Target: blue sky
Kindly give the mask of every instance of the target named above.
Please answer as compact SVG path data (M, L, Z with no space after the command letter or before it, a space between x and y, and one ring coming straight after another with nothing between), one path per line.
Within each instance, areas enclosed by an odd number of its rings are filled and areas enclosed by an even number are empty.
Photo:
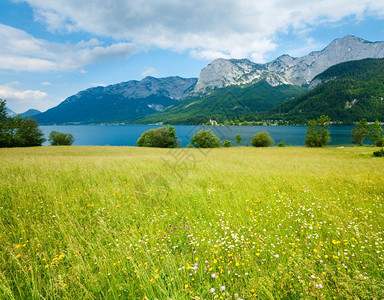
M0 38L2 42L0 49L0 99L6 99L8 108L20 113L34 107L43 111L58 104L66 98L82 90L99 85L107 85L132 80L139 80L148 75L159 77L173 76L198 77L201 70L214 58L245 58L261 63L270 61L283 54L302 56L312 51L323 50L332 40L348 35L354 35L369 41L384 41L384 1L326 0L311 1L297 0L273 0L265 1L243 0L144 0L0 0Z

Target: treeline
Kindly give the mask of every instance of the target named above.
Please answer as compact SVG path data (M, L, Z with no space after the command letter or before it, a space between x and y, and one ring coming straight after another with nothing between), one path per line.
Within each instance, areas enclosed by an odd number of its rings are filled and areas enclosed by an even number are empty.
M7 101L0 99L0 147L24 147L41 146L45 140L44 135L38 127L37 121L31 118L23 119L18 115L13 117L8 117L5 106Z

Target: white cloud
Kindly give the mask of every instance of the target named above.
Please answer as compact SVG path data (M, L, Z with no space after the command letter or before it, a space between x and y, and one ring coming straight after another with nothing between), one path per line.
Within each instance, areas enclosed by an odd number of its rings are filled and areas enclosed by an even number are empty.
M113 1L93 0L91 4L85 0L18 0L29 3L34 9L36 18L44 22L49 30L63 32L84 31L99 36L111 37L121 41L129 41L141 46L152 46L179 51L190 51L191 55L209 59L219 57L252 57L256 60L262 60L266 53L276 47L274 40L277 34L282 33L294 32L298 34L307 32L314 26L321 24L329 24L337 22L347 17L352 17L359 21L367 15L379 17L384 17L384 2L375 0L321 0L314 2L305 0L270 0L266 1L244 0L196 0L192 1L178 0L117 0Z
M34 71L43 72L57 70L71 71L76 70L80 70L89 64L100 63L128 58L137 51L137 47L131 43L118 43L107 46L100 46L102 43L96 39L92 39L89 41L82 41L74 45L49 42L41 39L37 39L23 31L6 25L0 24L0 39L2 42L0 49L0 69L9 69L19 71Z
M156 68L150 67L148 68L141 73L142 76L145 77L149 76L156 77L158 76L158 72L157 72Z
M12 110L18 113L24 112L28 109L32 108L37 109L44 111L57 104L57 100L52 100L46 92L38 90L22 89L18 88L19 82L11 82L1 85L0 86L0 99L6 99L8 108L10 106Z
M108 84L100 83L91 83L90 86L95 87L106 87L107 85Z
M0 98L3 99L8 99L15 100L21 103L33 103L37 101L41 100L47 97L49 95L48 94L39 90L19 90L13 87L16 83L9 83L11 84L0 85Z
M44 86L51 86L51 83L49 82L42 82L41 85Z

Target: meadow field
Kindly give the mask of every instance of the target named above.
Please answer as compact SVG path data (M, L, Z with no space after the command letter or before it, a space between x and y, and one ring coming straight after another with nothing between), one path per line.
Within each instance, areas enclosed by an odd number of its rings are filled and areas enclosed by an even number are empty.
M130 147L73 147L0 148L0 299L312 299L384 299L384 158L374 158L371 153L378 149L371 147L358 147L310 149L301 147L265 148L236 147L202 151L198 149L154 149Z

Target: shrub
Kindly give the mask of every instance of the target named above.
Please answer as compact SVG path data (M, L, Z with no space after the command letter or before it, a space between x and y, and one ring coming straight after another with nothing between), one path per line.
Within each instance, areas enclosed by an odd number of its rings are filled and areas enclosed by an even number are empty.
M205 130L203 129L199 131L191 138L191 144L195 146L197 148L215 148L220 147L221 143L219 138L210 130Z
M287 146L285 142L286 141L283 141L278 143L278 147L286 147Z
M274 142L274 141L270 136L268 132L264 131L263 131L254 135L251 140L251 144L255 147L267 147L273 144Z
M179 147L178 138L175 134L175 129L172 125L167 127L161 127L156 129L152 129L145 131L137 141L137 145L140 147L148 147L171 148L175 148Z
M384 149L382 148L381 150L374 152L373 153L374 156L377 157L384 157Z
M223 144L223 147L231 147L232 146L230 141L229 140L225 140Z
M330 132L326 128L330 123L331 119L327 116L322 115L321 117L316 120L310 120L307 128L305 144L308 147L322 147L329 143L331 139L330 138Z
M74 141L74 138L72 134L70 133L63 133L55 131L52 131L49 136L48 140L52 146L65 145L72 145Z

